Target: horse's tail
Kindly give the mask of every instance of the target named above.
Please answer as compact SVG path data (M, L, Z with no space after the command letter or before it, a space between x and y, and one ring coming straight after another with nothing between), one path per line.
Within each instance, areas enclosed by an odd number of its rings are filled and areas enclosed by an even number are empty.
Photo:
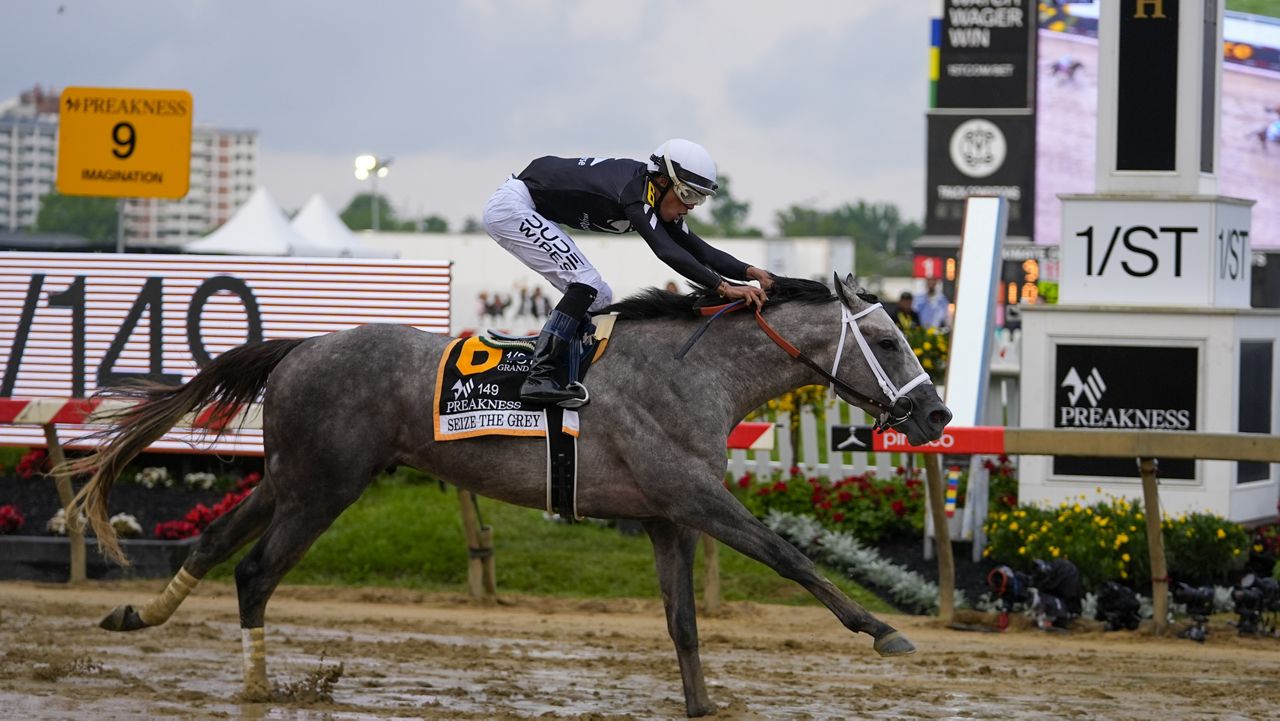
M138 382L101 392L98 396L138 401L121 409L100 414L94 419L107 422L108 427L87 437L102 441L90 455L65 463L53 472L73 475L91 473L92 477L74 498L68 510L68 522L75 523L83 513L90 521L102 553L122 566L129 565L108 518L108 497L117 476L137 455L195 409L214 405L215 419L225 421L242 406L253 402L265 387L270 374L288 353L302 343L303 339L281 339L242 345L225 352L203 368L186 385L174 386L148 381ZM213 441L222 435L227 424L214 422Z

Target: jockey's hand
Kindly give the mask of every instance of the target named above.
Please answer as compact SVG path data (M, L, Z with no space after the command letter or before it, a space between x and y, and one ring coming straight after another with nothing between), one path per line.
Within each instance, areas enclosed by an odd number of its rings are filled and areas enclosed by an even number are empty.
M730 302L741 300L745 301L747 305L762 308L767 296L764 290L748 285L735 285L722 281L717 290L718 294Z
M774 283L772 274L766 270L761 269L753 266L749 266L746 271L747 276L751 279L759 282L761 288L767 291L771 290Z

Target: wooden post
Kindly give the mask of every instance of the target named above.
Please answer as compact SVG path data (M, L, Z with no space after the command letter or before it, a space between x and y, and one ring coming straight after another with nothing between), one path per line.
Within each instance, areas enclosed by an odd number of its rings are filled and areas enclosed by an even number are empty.
M1149 457L1142 457L1139 461L1142 479L1144 506L1152 583L1153 633L1160 634L1166 630L1168 615L1168 596L1169 582L1163 543L1161 515L1158 494L1157 471L1157 461Z
M481 525L474 495L468 491L459 488L458 493L465 537L467 543L469 556L468 577L470 595L476 598L492 598L496 596L496 578L495 578L491 527Z
M69 509L73 496L70 478L64 474L57 474L53 476L58 495L66 516L66 526L70 549L70 560L69 582L74 584L83 583L86 579L86 548L84 538L84 528L72 518ZM65 457L53 423L42 424L42 427L46 438L49 458L55 468L65 463Z
M939 572L939 618L947 624L954 620L954 563L948 521L945 511L945 498L941 474L941 459L938 453L930 453L925 455L926 478L930 511L933 522Z
M703 543L705 570L704 601L707 613L718 613L722 603L719 562L718 561L718 542L711 536L704 533L702 537Z

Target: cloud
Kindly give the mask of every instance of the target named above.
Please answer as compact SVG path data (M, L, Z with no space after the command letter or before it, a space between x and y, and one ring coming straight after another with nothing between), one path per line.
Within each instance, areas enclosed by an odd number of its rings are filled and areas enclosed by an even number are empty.
M667 137L690 137L710 148L740 197L752 203L751 223L771 228L773 212L792 203L812 202L827 206L863 198L898 202L909 216L922 209L927 42L927 4L894 0L811 0L795 4L756 0L656 0L640 3L546 0L470 0L450 3L228 0L195 2L63 0L63 14L47 3L20 2L5 10L16 31L0 47L0 63L9 68L39 67L36 77L10 72L0 82L0 96L8 97L34 84L184 88L194 94L197 122L259 131L262 180L286 206L321 191L339 209L362 187L350 174L351 157L362 152L396 156L392 174L381 186L403 213L442 213L456 225L475 214L500 180L542 154L643 157Z

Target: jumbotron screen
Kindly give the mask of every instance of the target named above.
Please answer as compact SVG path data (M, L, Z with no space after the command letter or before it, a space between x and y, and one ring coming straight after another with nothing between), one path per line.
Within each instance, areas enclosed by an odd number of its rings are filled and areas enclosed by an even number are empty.
M1065 193L1093 193L1095 189L1096 120L1098 72L1097 5L1090 3L1042 3L1038 77L1035 239L1038 244L1058 244L1061 233L1061 203L1056 196ZM1224 22L1224 64L1222 91L1219 194L1254 200L1251 238L1254 249L1280 249L1280 20L1229 12Z

